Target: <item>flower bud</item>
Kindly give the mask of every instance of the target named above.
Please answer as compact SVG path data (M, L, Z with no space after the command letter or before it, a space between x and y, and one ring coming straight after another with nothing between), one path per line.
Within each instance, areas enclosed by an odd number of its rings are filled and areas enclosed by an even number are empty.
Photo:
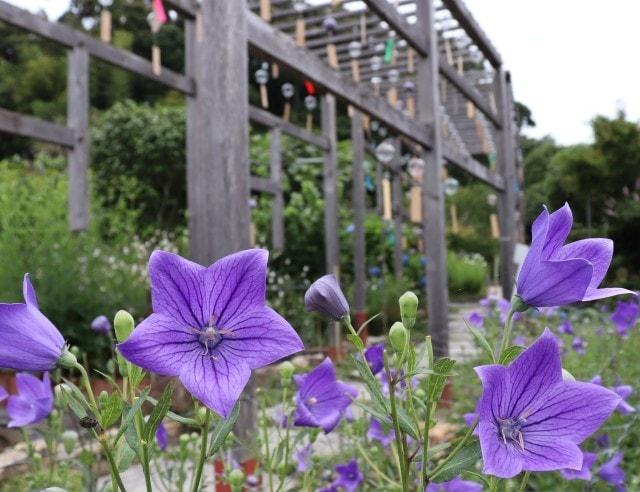
M69 350L76 358L80 357L81 353L80 348L74 345Z
M204 426L207 418L207 408L205 407L199 407L196 413L196 417L195 419L198 424L202 426Z
M76 347L72 347L69 351L66 347L56 363L61 367L68 369L74 368L78 364L77 359L77 355L79 355L79 349Z
M61 439L62 437L63 446L67 454L71 454L73 451L78 441L78 432L71 430L67 430L62 433Z
M239 468L235 468L228 474L228 480L230 485L235 487L239 487L243 485L245 480L245 475L243 471Z
M416 397L420 399L420 400L424 400L426 397L427 396L425 391L421 388L417 388L414 393Z
M98 401L99 405L102 409L104 409L108 403L109 399L109 395L107 391L106 390L102 390L99 395L98 397Z
M411 330L415 324L418 302L418 298L412 291L406 291L399 299L399 303L400 311L402 322L407 330Z
M227 436L225 440L225 444L227 447L231 447L234 443L235 437L232 431Z
M41 468L42 466L42 455L38 452L34 452L31 457L33 469L37 470Z
M562 368L562 379L565 381L574 381L576 380L574 376L568 371L566 369Z
M313 283L309 288L305 294L304 301L307 311L312 312L317 312L333 320L338 321L345 317L349 314L349 306L335 275L325 275Z
M54 386L54 392L56 401L61 408L67 407L68 401L68 386L65 382Z
M114 326L118 342L122 342L128 338L134 328L134 319L126 310L121 310L116 313L114 320Z
M286 361L279 364L279 369L281 385L284 387L288 387L291 383L293 375L295 371L295 368L291 362Z
M389 332L388 338L391 345L395 351L400 352L404 350L408 338L408 334L407 330L403 324L399 322L395 322L392 326Z

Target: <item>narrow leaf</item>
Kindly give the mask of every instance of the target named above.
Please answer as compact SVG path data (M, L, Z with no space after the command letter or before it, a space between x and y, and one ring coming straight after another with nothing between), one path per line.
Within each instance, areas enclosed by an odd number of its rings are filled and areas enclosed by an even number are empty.
M495 357L492 350L491 346L483 334L477 329L466 323L467 328L471 333L479 346L485 351L492 363L495 363Z
M477 462L481 457L481 453L479 441L475 441L462 449L458 453L451 461L441 468L437 474L431 477L434 481L437 477L439 483L451 480L465 471L474 467Z
M149 417L144 427L143 433L143 437L147 442L151 442L153 440L156 431L169 409L174 389L174 383L169 383L165 388L161 397L158 402L149 415Z
M353 358L357 369L364 381L373 402L380 406L387 414L389 406L381 391L379 383L371 373L364 361L356 358Z
M447 377L443 374L449 374L455 365L455 361L448 358L442 358L437 361L434 366L434 371L444 375L433 376L430 381L429 401L434 402L438 402L444 389Z
M114 443L117 443L120 438L131 424L135 415L141 408L146 399L149 392L149 388L145 388L137 399L135 403L129 409L125 415L123 419L119 430L114 439Z
M123 407L123 403L118 392L113 391L109 396L107 402L100 412L100 424L103 429L106 429L115 423L122 413Z
M525 350L525 347L517 346L514 345L507 348L500 357L499 364L507 365L517 357L521 352Z
M212 456L221 448L232 429L239 415L240 409L240 402L238 401L234 407L230 416L226 420L222 419L218 422L213 431L208 456Z
M361 351L364 349L364 345L360 337L356 335L350 334L348 334L347 337L350 342L359 350L357 351Z

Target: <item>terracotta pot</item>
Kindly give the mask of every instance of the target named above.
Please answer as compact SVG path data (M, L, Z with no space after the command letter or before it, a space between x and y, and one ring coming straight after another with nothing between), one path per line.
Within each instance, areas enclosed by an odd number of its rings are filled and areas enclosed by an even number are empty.
M454 401L453 385L450 379L447 379L444 387L442 396L438 403L438 408L447 409L451 407Z
M222 460L214 460L215 485L214 492L231 492L231 487L223 480L222 476L224 472L224 464ZM254 458L241 463L241 466L246 476L253 475L257 469L258 463ZM243 492L249 489L243 488ZM260 489L259 485L257 490Z
M366 322L367 318L367 311L360 311L355 312L354 319L356 332L360 326ZM367 342L368 334L368 326L366 326L359 335L365 346L366 346Z

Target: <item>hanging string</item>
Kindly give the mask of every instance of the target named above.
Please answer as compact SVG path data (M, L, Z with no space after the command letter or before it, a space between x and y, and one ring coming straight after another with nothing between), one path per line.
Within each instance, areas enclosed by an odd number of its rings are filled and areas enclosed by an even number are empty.
M351 60L351 66L352 78L354 82L360 82L360 73L359 60L358 60L362 53L362 44L358 41L352 41L348 46L348 50L349 56Z
M285 100L283 118L286 122L290 121L291 111L291 99L294 95L295 91L293 84L287 82L282 85L281 90L283 96Z
M409 47L407 50L407 69L408 73L414 73L415 69L414 60L414 52L413 48Z
M255 73L255 79L259 86L261 102L261 106L265 109L268 109L269 105L268 94L266 85L269 80L268 63L264 62L261 67Z

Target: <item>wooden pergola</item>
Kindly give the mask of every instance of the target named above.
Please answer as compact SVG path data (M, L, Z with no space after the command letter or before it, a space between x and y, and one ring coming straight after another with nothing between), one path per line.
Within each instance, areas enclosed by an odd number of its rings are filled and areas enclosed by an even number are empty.
M461 0L270 0L226 1L164 0L183 17L185 33L185 72L180 74L59 23L51 22L0 0L0 20L55 42L69 49L68 80L68 122L64 126L0 109L0 131L56 143L68 149L69 217L71 230L85 230L89 223L89 62L92 57L153 80L184 94L187 102L187 188L190 253L193 260L206 265L224 255L250 246L250 192L269 192L274 198L272 230L273 248L284 248L282 170L280 138L283 133L315 146L323 152L323 177L326 272L340 272L336 135L337 98L349 106L353 152L353 182L355 299L352 308L358 313L365 312L366 272L364 161L371 149L365 134L374 121L386 128L397 152L386 168L391 175L391 194L396 246L394 261L396 273L400 272L402 221L409 217L402 208L404 163L399 156L401 145L426 163L420 185L420 225L426 258L427 302L430 332L438 355L448 353L448 310L443 173L447 165L455 166L495 189L498 196L500 275L504 297L510 296L515 271L512 261L519 204L516 130L510 75L503 67L501 56ZM320 97L321 131L317 133L294 124L264 108L250 106L248 95L253 76L247 69L250 57L276 66L283 80L312 81ZM270 178L251 177L249 161L249 122L271 129ZM251 405L246 405L246 419L252 418Z

